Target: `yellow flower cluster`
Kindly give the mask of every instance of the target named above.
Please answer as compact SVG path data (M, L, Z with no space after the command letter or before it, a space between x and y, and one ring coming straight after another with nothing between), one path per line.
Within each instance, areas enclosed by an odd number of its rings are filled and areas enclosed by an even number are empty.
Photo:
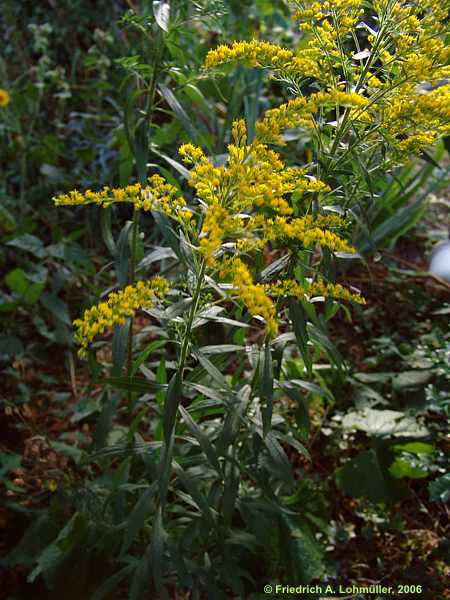
M385 125L387 134L391 136L400 154L404 156L411 154L419 154L422 149L433 144L439 136L450 135L450 85L444 85L424 93L418 93L416 87L412 85L407 88L397 91L392 94L390 103L384 108L382 121Z
M76 328L75 341L80 346L79 353L80 357L84 357L88 347L95 337L102 334L108 329L118 325L124 325L127 318L133 317L139 308L152 306L156 299L164 297L169 289L168 281L157 275L149 282L139 281L134 287L130 285L118 292L114 292L109 295L106 301L92 307L84 312L83 318L75 320L73 324Z
M300 299L318 296L327 296L346 301L353 301L360 304L365 304L365 301L360 294L351 291L340 284L328 283L320 280L309 283L305 286L300 285L296 280L288 279L289 280L277 281L265 285L266 292L271 296L278 298L288 296L293 296Z
M265 224L264 238L269 241L272 241L284 238L301 241L302 245L307 248L315 244L327 247L332 251L354 253L354 248L346 241L333 232L316 225L312 217L307 216L300 218L295 218L288 221L282 217L277 217L274 219L268 219ZM322 223L324 223L326 217L322 217Z
M222 279L231 280L234 292L245 305L252 316L259 316L264 319L266 332L269 337L275 336L279 330L276 317L276 307L271 297L277 299L288 296L293 296L301 299L319 296L326 296L345 301L351 301L361 304L366 303L359 293L351 291L340 284L328 283L320 280L309 283L304 287L294 280L290 279L272 282L268 284L258 284L253 282L253 278L247 265L238 257L224 259L220 268L219 275Z
M232 240L237 238L239 250L262 247L267 241L288 236L309 245L314 242L323 243L329 247L350 250L348 244L334 233L320 229L320 224L303 223L299 220L287 221L294 212L288 196L294 192L302 194L313 193L319 194L329 191L329 187L322 181L306 176L302 169L286 167L278 154L257 140L247 146L247 134L244 121L240 120L233 124L234 143L228 145L228 158L225 164L219 167L214 166L200 148L187 144L180 147L180 154L185 162L193 165L188 183L195 188L197 196L201 201L205 214L201 231L199 246L209 265L213 264L217 253L226 237ZM275 215L278 219L274 224L271 220ZM262 237L254 239L258 232Z
M7 90L0 88L0 107L3 108L7 106L10 102L10 95Z
M158 175L153 175L148 180L150 185L142 186L139 182L122 188L111 188L106 186L101 190L97 192L88 189L84 192L80 192L76 190L70 192L53 198L55 206L68 205L81 205L94 203L102 207L107 207L114 203L119 203L123 202L133 204L137 209L141 209L145 211L154 210L162 211L172 217L177 211L182 210L186 203L176 187L170 184L162 177Z
M327 0L320 2L316 0L299 0L296 4L300 7L295 15L296 19L300 21L300 29L307 31L314 29L318 41L323 49L329 52L333 55L339 55L339 43L357 24L360 17L364 12L361 0L337 0L329 1Z
M302 127L312 129L314 124L313 115L323 106L329 106L338 105L344 107L361 109L368 105L368 99L358 93L352 92L348 93L337 89L332 89L326 92L320 92L314 93L307 97L299 97L266 112L263 119L257 122L255 126L258 139L267 143L277 143L281 145L285 144L281 134L282 130L291 128Z
M264 285L254 283L253 278L248 268L242 260L236 257L234 258L225 258L220 268L219 275L222 279L231 279L235 291L240 299L245 305L252 316L261 316L264 320L267 334L271 337L275 336L278 332L278 328L275 305L267 294Z
M201 232L199 245L208 264L213 265L215 252L219 249L226 233L230 231L239 224L239 219L234 218L234 215L230 215L228 211L215 200L208 208L203 224Z
M318 77L320 73L319 67L314 55L309 51L300 51L296 54L289 50L268 42L253 40L249 42L245 41L235 42L230 46L226 45L220 45L216 49L209 51L205 60L205 68L209 69L221 65L243 60L248 60L252 66L264 68L267 67L279 73L283 76L295 74L304 77Z

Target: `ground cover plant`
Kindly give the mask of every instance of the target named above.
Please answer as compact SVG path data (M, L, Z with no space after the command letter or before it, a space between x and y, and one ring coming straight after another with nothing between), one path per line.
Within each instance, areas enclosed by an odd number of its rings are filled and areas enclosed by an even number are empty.
M5 432L1 467L5 496L5 597L18 598L30 593L48 598L279 598L275 584L332 586L388 582L427 598L446 597L445 523L449 486L447 447L449 384L448 283L435 277L427 288L432 300L409 278L424 272L423 252L408 271L398 267L395 242L401 235L407 248L413 248L431 197L439 200L445 216L446 138L449 133L448 7L442 3L342 0L335 2L248 3L244 9L231 3L115 3L95 32L83 19L73 31L88 49L82 69L74 58L69 81L49 40L53 29L38 11L26 14L8 3L8 28L28 19L36 57L27 57L33 79L26 83L6 61L1 68L12 83L0 93L3 145L20 160L5 171L1 227L5 231L2 355ZM89 111L68 110L58 102L78 102L77 73L82 74ZM45 111L41 100L47 92L56 98ZM65 355L65 364L53 365L51 353ZM57 126L70 141L63 150ZM79 1L78 10L89 16L90 7ZM25 47L18 34L9 47ZM405 316L401 324L390 311Z

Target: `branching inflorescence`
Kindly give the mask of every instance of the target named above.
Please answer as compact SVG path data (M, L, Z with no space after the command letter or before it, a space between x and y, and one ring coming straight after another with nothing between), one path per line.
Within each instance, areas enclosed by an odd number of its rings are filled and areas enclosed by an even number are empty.
M163 212L182 230L202 268L234 298L244 303L250 315L262 317L269 338L278 332L278 302L287 295L309 301L313 296L326 296L363 303L360 294L326 281L318 276L295 278L291 269L282 280L262 283L256 277L254 257L264 257L266 249L289 252L294 256L305 250L312 254L319 248L334 252L355 253L354 247L341 235L349 223L346 219L322 209L324 198L334 199L343 165L357 154L380 152L389 165L399 164L412 154L418 154L439 137L450 133L450 86L442 83L450 74L449 51L442 38L449 7L436 0L407 3L390 0L376 0L370 3L353 0L320 1L296 0L296 18L305 38L299 50L290 50L266 41L239 41L210 50L204 66L208 70L243 60L253 67L270 69L272 76L289 82L294 96L283 104L266 112L255 124L253 140L249 140L245 121L234 121L226 162L217 164L200 148L188 143L181 146L178 153L191 169L188 184L195 192L196 205L189 206L179 190L159 175L153 175L146 186L135 184L125 188L67 193L54 199L56 206L94 203L104 208L118 202L129 202L138 210ZM114 324L122 324L140 307L164 298L168 283L157 277L148 283L140 282L110 296L107 302L86 311L82 320L76 321L78 342L83 354L96 336ZM285 145L285 129L307 129L314 142L315 162L305 167L286 166L280 155L267 145L272 144Z

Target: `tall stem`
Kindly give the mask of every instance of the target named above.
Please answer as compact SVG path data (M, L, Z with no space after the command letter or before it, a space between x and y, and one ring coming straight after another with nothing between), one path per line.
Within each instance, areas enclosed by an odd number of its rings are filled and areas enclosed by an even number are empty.
M161 62L163 47L163 33L159 28L156 43L156 49L154 53L152 64L152 74L148 91L146 105L146 111L148 119L146 126L147 133L151 128L154 111L157 81L161 71ZM139 232L139 219L140 215L139 210L134 209L133 218L129 280L131 286L135 283L136 275L137 252ZM133 329L133 319L131 319L128 336L127 359L127 376L131 377L132 367ZM142 161L137 160L135 155L137 167L138 165L138 176L141 184L145 186L146 178L146 164L142 165ZM128 398L130 411L132 407L132 395L130 391ZM130 144L130 148L136 153L138 151L134 144Z

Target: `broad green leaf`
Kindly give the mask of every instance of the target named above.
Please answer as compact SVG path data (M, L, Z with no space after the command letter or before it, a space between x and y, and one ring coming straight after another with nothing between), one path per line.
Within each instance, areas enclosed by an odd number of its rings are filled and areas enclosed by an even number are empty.
M41 295L40 300L41 304L46 308L59 320L69 326L72 324L68 309L67 304L57 296L48 292L45 292Z
M75 513L60 532L55 540L49 545L37 556L36 561L37 563L35 567L27 577L27 581L31 583L35 581L38 576L47 571L54 568L63 560L65 553L61 546L65 539L69 537L73 530L79 525L81 517L79 513Z
M23 343L17 336L4 333L0 334L0 335L0 357L11 357L24 352L24 347Z
M389 468L389 472L391 476L397 479L401 479L405 478L416 479L426 478L428 475L427 471L420 468L411 466L409 462L399 457L397 457L394 461Z
M412 417L406 415L402 412L389 410L380 410L369 408L364 408L358 411L352 411L346 414L342 421L342 425L343 429L348 430L356 429L365 432L370 435L377 436L416 437L423 437L427 436L429 432L425 426L421 425Z
M20 295L24 302L31 305L35 304L39 299L44 289L45 285L44 283L31 282L24 271L20 267L6 274L5 281L6 285L14 292Z
M354 458L348 461L340 468L336 471L336 482L339 488L343 490L347 495L354 497L365 497L374 502L391 502L392 498L390 490L376 453L373 449L371 449L360 453Z
M446 503L450 498L450 473L446 473L433 481L429 483L428 488L430 500L434 502L439 501Z
M24 250L29 252L38 258L41 259L45 257L47 253L43 243L40 239L35 236L31 234L25 233L7 242L7 245L12 246L19 249Z
M318 578L324 573L323 555L321 547L314 537L305 523L298 522L293 518L284 513L280 513L282 526L279 537L280 553L284 557L287 570L290 580L294 584L307 584L313 580Z

